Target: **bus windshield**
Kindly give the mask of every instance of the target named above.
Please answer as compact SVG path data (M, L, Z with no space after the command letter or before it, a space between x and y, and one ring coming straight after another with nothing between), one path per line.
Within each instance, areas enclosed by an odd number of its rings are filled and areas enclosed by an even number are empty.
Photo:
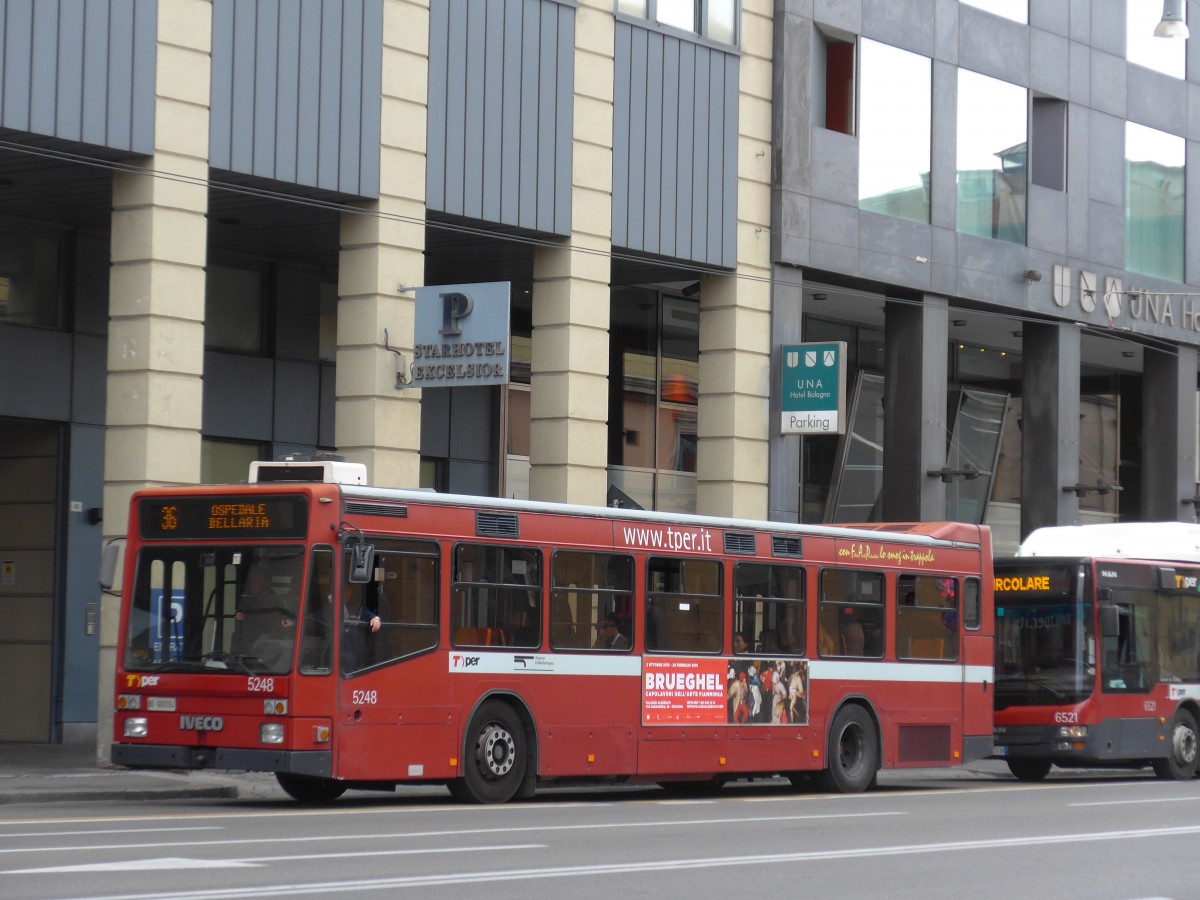
M291 670L304 575L304 548L300 546L178 546L158 544L144 547L138 557L124 648L124 666L127 671L285 674Z
M999 710L1012 706L1054 706L1080 703L1091 695L1095 679L1095 644L1092 604L1066 601L1047 602L1043 599L1033 602L1008 599L996 604L996 681L995 708Z

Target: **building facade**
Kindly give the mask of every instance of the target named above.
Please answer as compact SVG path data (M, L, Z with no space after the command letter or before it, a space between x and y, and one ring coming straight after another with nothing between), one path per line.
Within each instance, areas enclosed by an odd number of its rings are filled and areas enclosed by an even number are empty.
M244 480L251 459L328 453L367 464L373 484L797 521L952 518L988 522L1010 549L1031 527L1090 519L1192 519L1196 492L1196 345L1200 340L1200 244L1185 212L1199 191L1184 178L1200 132L1188 109L1200 68L1180 41L1181 72L1164 74L1128 57L1126 2L893 0L131 0L121 3L0 1L0 597L0 675L23 688L0 697L0 741L92 740L107 752L117 600L96 587L102 544L123 534L129 497L141 486ZM418 287L507 283L510 365L507 385L413 389ZM846 341L847 435L779 434L781 344Z
M1200 135L1189 105L1200 75L1200 61L1187 41L1153 36L1164 8L1142 0L1102 2L991 0L776 4L772 209L773 343L845 340L852 371L848 437L772 438L771 513L812 522L951 518L990 524L998 552L1012 552L1024 535L1042 525L1124 520L1192 520L1196 509L1196 406L1200 255L1195 216L1200 184L1185 177Z

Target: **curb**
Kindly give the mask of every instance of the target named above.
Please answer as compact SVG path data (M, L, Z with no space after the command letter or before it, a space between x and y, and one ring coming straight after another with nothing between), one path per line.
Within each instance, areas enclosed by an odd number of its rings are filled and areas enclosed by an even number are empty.
M0 806L20 804L63 802L89 802L123 800L128 801L200 799L238 799L237 787L223 787L148 789L101 789L69 791L32 789L27 791L17 791L0 794Z

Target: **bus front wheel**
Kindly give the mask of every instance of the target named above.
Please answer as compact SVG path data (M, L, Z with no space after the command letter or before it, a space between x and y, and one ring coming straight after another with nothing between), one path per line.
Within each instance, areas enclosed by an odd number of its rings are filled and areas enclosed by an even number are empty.
M510 705L497 701L489 701L482 706L473 718L468 729L463 768L463 777L451 783L451 792L457 799L483 803L504 803L516 796L525 778L529 756L527 735L523 723Z
M855 705L846 705L836 715L828 736L826 768L819 779L825 789L845 793L859 793L871 787L876 781L879 764L879 746L877 730L871 717L862 707Z
M1161 779L1187 780L1194 776L1200 763L1200 741L1195 717L1186 709L1179 709L1173 718L1167 757L1153 760L1152 765L1156 775Z
M332 802L342 795L346 789L345 785L332 779L297 775L286 773L276 773L276 779L282 789L295 800L308 804L323 804Z
M1006 761L1011 773L1020 781L1033 782L1044 780L1050 771L1052 765L1050 761L1041 759L1009 758Z

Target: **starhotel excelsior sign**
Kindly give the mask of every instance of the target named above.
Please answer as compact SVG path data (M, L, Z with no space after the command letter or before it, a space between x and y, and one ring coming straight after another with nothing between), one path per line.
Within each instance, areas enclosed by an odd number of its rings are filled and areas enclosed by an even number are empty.
M495 282L424 287L416 290L414 361L412 367L412 383L414 387L461 387L506 384L509 378L510 282Z

